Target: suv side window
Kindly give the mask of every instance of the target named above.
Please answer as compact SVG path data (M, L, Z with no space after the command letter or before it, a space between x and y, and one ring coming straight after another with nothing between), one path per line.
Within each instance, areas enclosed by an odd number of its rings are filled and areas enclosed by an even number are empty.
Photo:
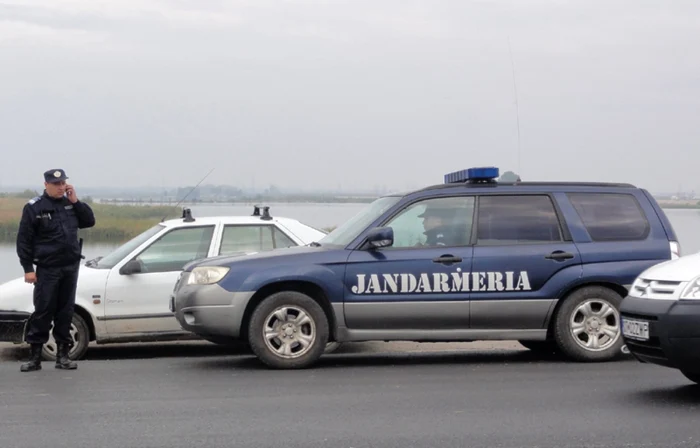
M632 194L618 193L568 193L568 197L584 224L593 241L632 241L645 239L649 234L650 226L643 211L636 198Z
M496 195L492 196L480 196L479 201L477 236L477 245L505 245L560 242L563 238L560 223L552 201L548 195Z
M207 257L213 235L214 225L204 227L188 227L176 229L168 232L138 255L137 259L142 263L144 273L165 272L179 271L189 262Z
M394 235L394 248L404 248L422 246L436 246L435 242L431 241L434 237L428 238L427 234L433 228L432 235L440 233L440 243L446 246L464 246L469 245L472 228L475 199L473 196L463 196L459 197L436 198L424 200L410 205L384 225L393 227Z

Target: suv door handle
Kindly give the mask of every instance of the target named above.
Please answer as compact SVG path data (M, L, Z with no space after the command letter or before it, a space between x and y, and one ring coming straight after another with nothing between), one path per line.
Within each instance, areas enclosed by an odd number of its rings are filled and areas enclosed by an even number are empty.
M450 255L444 255L433 259L432 261L436 263L453 263L462 262L462 258L461 257L457 257Z
M545 256L546 259L551 259L557 261L563 261L565 260L574 258L574 254L567 252L559 250L557 250L548 255Z

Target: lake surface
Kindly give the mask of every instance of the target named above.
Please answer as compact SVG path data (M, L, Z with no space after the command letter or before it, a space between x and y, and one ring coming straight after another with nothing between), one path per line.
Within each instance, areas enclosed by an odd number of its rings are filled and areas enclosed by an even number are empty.
M314 227L321 228L339 225L364 208L367 204L361 203L335 204L270 204L270 212L273 216L278 215L297 219ZM700 210L668 209L665 211L679 238L683 255L700 252ZM0 283L22 276L22 271L17 258L14 244L0 243ZM217 205L208 204L190 206L194 217L225 215L248 215L252 213L253 205ZM106 255L118 244L93 244L85 243L83 251L87 259Z

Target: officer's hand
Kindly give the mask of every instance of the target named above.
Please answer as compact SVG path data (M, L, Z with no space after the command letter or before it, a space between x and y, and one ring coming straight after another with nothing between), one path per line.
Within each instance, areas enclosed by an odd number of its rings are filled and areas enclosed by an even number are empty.
M31 272L29 273L25 273L25 274L24 278L26 283L34 284L37 281L36 274L35 272Z
M66 193L67 197L71 203L75 203L78 199L73 186L67 183L66 188Z

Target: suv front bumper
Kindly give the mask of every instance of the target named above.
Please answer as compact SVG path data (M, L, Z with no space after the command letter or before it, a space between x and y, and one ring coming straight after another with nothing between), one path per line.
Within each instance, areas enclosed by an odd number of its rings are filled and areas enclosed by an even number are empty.
M694 373L700 373L700 302L646 299L628 296L623 301L620 308L623 328L623 338L632 355L641 362L655 364ZM634 336L630 334L630 330L625 331L626 323L632 321L635 328L645 328L649 330L639 332Z
M176 286L170 300L170 308L182 328L199 336L223 336L235 338L240 338L242 333L246 330L241 328L245 310L255 292L229 292L217 284L205 285L186 285L187 274L186 272Z

